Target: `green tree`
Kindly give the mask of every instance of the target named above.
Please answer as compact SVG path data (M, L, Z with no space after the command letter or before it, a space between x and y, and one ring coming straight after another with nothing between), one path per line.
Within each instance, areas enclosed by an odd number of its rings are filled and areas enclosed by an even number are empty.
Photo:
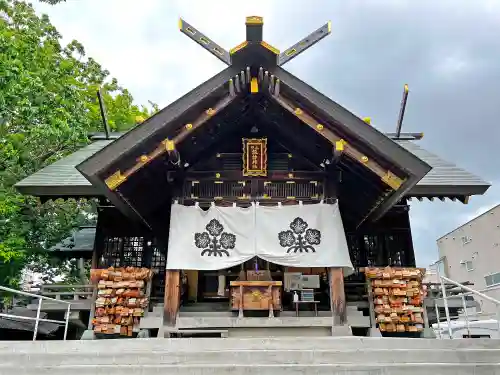
M0 0L0 285L17 285L21 271L27 264L45 266L45 271L59 269L67 273L68 263L55 263L44 252L68 234L72 228L93 220L93 208L91 203L84 200L59 200L42 203L39 199L19 195L13 187L16 182L88 143L88 132L102 130L102 124L96 92L101 89L108 112L108 119L112 129L124 131L141 122L158 109L152 102L149 107L134 105L132 95L119 85L100 64L90 57L86 57L84 48L79 42L73 41L65 46L61 44L61 35L51 23L46 15L37 16L31 5L23 1Z

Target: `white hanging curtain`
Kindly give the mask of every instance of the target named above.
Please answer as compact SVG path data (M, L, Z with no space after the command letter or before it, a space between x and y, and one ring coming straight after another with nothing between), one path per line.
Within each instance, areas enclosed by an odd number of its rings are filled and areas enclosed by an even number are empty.
M249 208L231 207L217 207L213 204L206 212L197 206L185 206L176 203L172 205L167 263L167 269L219 270L238 265L256 256L273 263L285 266L300 267L342 267L346 277L353 271L338 204L321 204L265 207L253 205Z
M258 206L256 212L256 246L259 257L270 262L285 266L298 267L343 267L345 277L349 275L354 271L350 258L348 247L338 204L321 204L278 206Z
M206 211L197 206L186 206L174 203L171 210L170 229L167 259L167 269L210 270L226 269L240 264L255 256L254 224L255 220L254 207L245 208L235 207L218 207L213 204Z

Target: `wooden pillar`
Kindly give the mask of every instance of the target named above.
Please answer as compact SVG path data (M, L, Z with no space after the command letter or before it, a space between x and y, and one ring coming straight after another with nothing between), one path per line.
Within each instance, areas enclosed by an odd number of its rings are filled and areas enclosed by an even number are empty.
M347 323L346 300L345 296L344 283L344 277L342 268L330 268L329 271L330 295L331 309L333 315L334 321L334 325L343 325Z
M169 339L171 332L175 329L177 316L180 305L180 270L166 270L165 277L164 311L163 321L164 337Z

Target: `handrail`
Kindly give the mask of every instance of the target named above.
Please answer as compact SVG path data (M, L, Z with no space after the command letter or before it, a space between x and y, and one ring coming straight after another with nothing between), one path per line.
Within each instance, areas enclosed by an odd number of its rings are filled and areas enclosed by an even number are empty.
M27 292L21 291L6 287L0 285L0 290L16 294L30 297L38 299L38 306L37 311L36 318L31 317L19 316L8 314L0 313L0 317L11 318L25 320L34 320L35 324L33 336L33 341L36 341L38 331L39 323L40 321L44 322L48 322L58 324L65 324L63 340L66 340L67 338L69 319L71 308L71 302L52 298ZM61 321L57 320L46 319L40 318L41 313L41 309L43 300L48 300L65 304L67 304L67 310L65 314L65 320Z
M442 296L441 298L434 298L434 304L436 315L438 331L441 339L441 332L440 323L441 321L438 306L436 302L438 300L443 300L447 324L448 333L451 340L453 337L453 333L452 329L448 303L448 299L453 298L461 298L462 302L462 307L465 319L467 330L470 337L469 317L469 313L467 310L467 306L465 297L471 294L482 298L495 304L497 308L497 325L498 332L500 335L500 301L458 282L441 275L439 270L439 266L436 262L431 267L435 266L436 272L440 285ZM445 282L460 288L461 290L465 290L467 293L462 292L455 295L447 295L447 291L445 286Z

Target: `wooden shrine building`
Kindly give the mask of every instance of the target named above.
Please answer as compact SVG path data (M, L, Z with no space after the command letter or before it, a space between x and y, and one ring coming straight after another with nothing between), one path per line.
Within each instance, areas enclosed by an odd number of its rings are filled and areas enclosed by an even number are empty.
M257 202L262 206L314 205L322 202L339 205L354 273L345 279L341 268L288 267L253 259L240 266L217 271L187 270L187 301L199 301L228 296L217 292L217 281L222 274L233 281L242 271L266 269L275 281L283 281L283 273L322 274L329 282L327 293L333 303L331 308L339 323L346 321L345 303L362 299L363 277L356 269L365 266L416 266L408 212L410 199L449 199L467 203L470 196L483 194L489 187L488 183L424 150L417 143L422 134L384 134L284 69L284 65L330 33L330 22L283 52L263 40L263 20L259 17L246 17L246 41L227 51L185 21L180 21L180 31L228 65L225 69L125 134L96 134L88 146L21 181L16 186L20 192L47 199L77 197L98 199L99 211L93 255L93 267L122 266L126 265L152 267L155 271L152 294L153 302L165 302L165 325L175 325L182 276L179 270L166 269L173 201L185 206L247 207Z

